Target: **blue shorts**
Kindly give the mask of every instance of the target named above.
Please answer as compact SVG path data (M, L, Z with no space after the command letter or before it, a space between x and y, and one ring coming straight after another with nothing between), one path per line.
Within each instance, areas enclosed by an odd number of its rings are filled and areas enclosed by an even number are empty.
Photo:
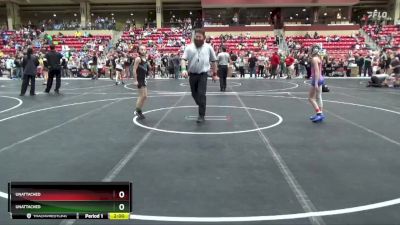
M319 80L318 82L318 86L323 86L325 83L325 81L323 80ZM312 86L315 86L315 80L312 80L311 83Z

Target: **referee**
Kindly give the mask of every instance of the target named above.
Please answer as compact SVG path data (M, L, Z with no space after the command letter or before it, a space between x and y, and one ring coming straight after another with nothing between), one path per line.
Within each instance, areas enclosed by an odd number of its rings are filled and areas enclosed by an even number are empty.
M230 63L230 56L226 51L226 47L224 46L221 47L222 52L221 52L217 55L218 67L218 74L220 82L220 90L221 92L225 92L227 84L226 81L227 81L228 67Z
M213 49L209 44L205 43L205 31L201 29L196 29L195 32L194 43L189 45L185 48L184 53L182 57L181 64L182 76L186 78L189 74L189 80L192 96L199 107L199 115L196 123L202 123L205 121L206 103L206 94L208 73L210 70L210 62L212 62L212 76L215 80L217 75L216 55Z
M56 52L54 44L50 46L50 50L46 55L47 63L47 67L49 71L48 79L47 82L47 86L44 92L49 93L52 87L54 77L56 77L56 86L54 90L56 94L59 94L59 90L61 86L61 66L60 62L63 56L62 57L61 53Z

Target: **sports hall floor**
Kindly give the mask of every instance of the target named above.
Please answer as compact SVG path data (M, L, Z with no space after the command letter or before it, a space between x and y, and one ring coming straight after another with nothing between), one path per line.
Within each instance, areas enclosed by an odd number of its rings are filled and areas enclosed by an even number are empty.
M64 80L60 96L42 94L41 81L37 80L37 96L18 97L20 81L0 80L0 225L31 224L259 224L381 224L400 224L400 89L365 88L366 79L331 79L327 81L332 91L323 95L327 119L322 123L314 124L307 119L313 112L307 100L308 85L302 79L294 80L235 79L228 81L227 93L220 93L218 84L209 81L207 103L207 121L200 125L196 124L197 109L191 96L187 80L148 80L149 98L144 110L148 119L134 122L133 112L137 94L132 84L116 86L109 80ZM8 219L6 194L8 181L133 181L133 220L120 222L102 221L25 221Z

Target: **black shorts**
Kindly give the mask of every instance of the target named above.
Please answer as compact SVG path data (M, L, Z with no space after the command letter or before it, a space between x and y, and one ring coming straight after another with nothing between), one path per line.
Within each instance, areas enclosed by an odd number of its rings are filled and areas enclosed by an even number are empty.
M147 81L145 77L138 77L138 85L137 86L139 89L143 87L147 87Z

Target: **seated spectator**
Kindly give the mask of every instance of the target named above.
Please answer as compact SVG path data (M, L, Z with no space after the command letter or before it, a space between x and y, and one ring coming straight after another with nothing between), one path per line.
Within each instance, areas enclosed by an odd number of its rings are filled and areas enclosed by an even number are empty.
M173 43L172 39L169 39L167 43L167 46L170 47L174 44Z
M300 50L301 48L301 46L299 42L296 42L295 47L296 50Z
M309 39L312 37L310 35L307 31L304 37L304 38Z
M186 40L183 36L182 38L181 36L180 41L182 45L186 45Z
M314 35L314 39L318 39L319 37L317 32L315 31Z
M82 35L81 31L76 31L75 33L75 37L79 37L78 38L82 36Z
M152 47L153 45L153 41L151 40L149 40L147 44L147 47Z
M262 47L262 50L267 51L268 50L268 46L266 42Z
M158 44L162 44L163 43L163 39L162 36L160 36L157 41Z
M288 43L287 44L289 48L294 48L295 47L294 43L292 39L289 39Z
M334 42L340 42L341 39L340 38L338 35L335 35L333 39Z

